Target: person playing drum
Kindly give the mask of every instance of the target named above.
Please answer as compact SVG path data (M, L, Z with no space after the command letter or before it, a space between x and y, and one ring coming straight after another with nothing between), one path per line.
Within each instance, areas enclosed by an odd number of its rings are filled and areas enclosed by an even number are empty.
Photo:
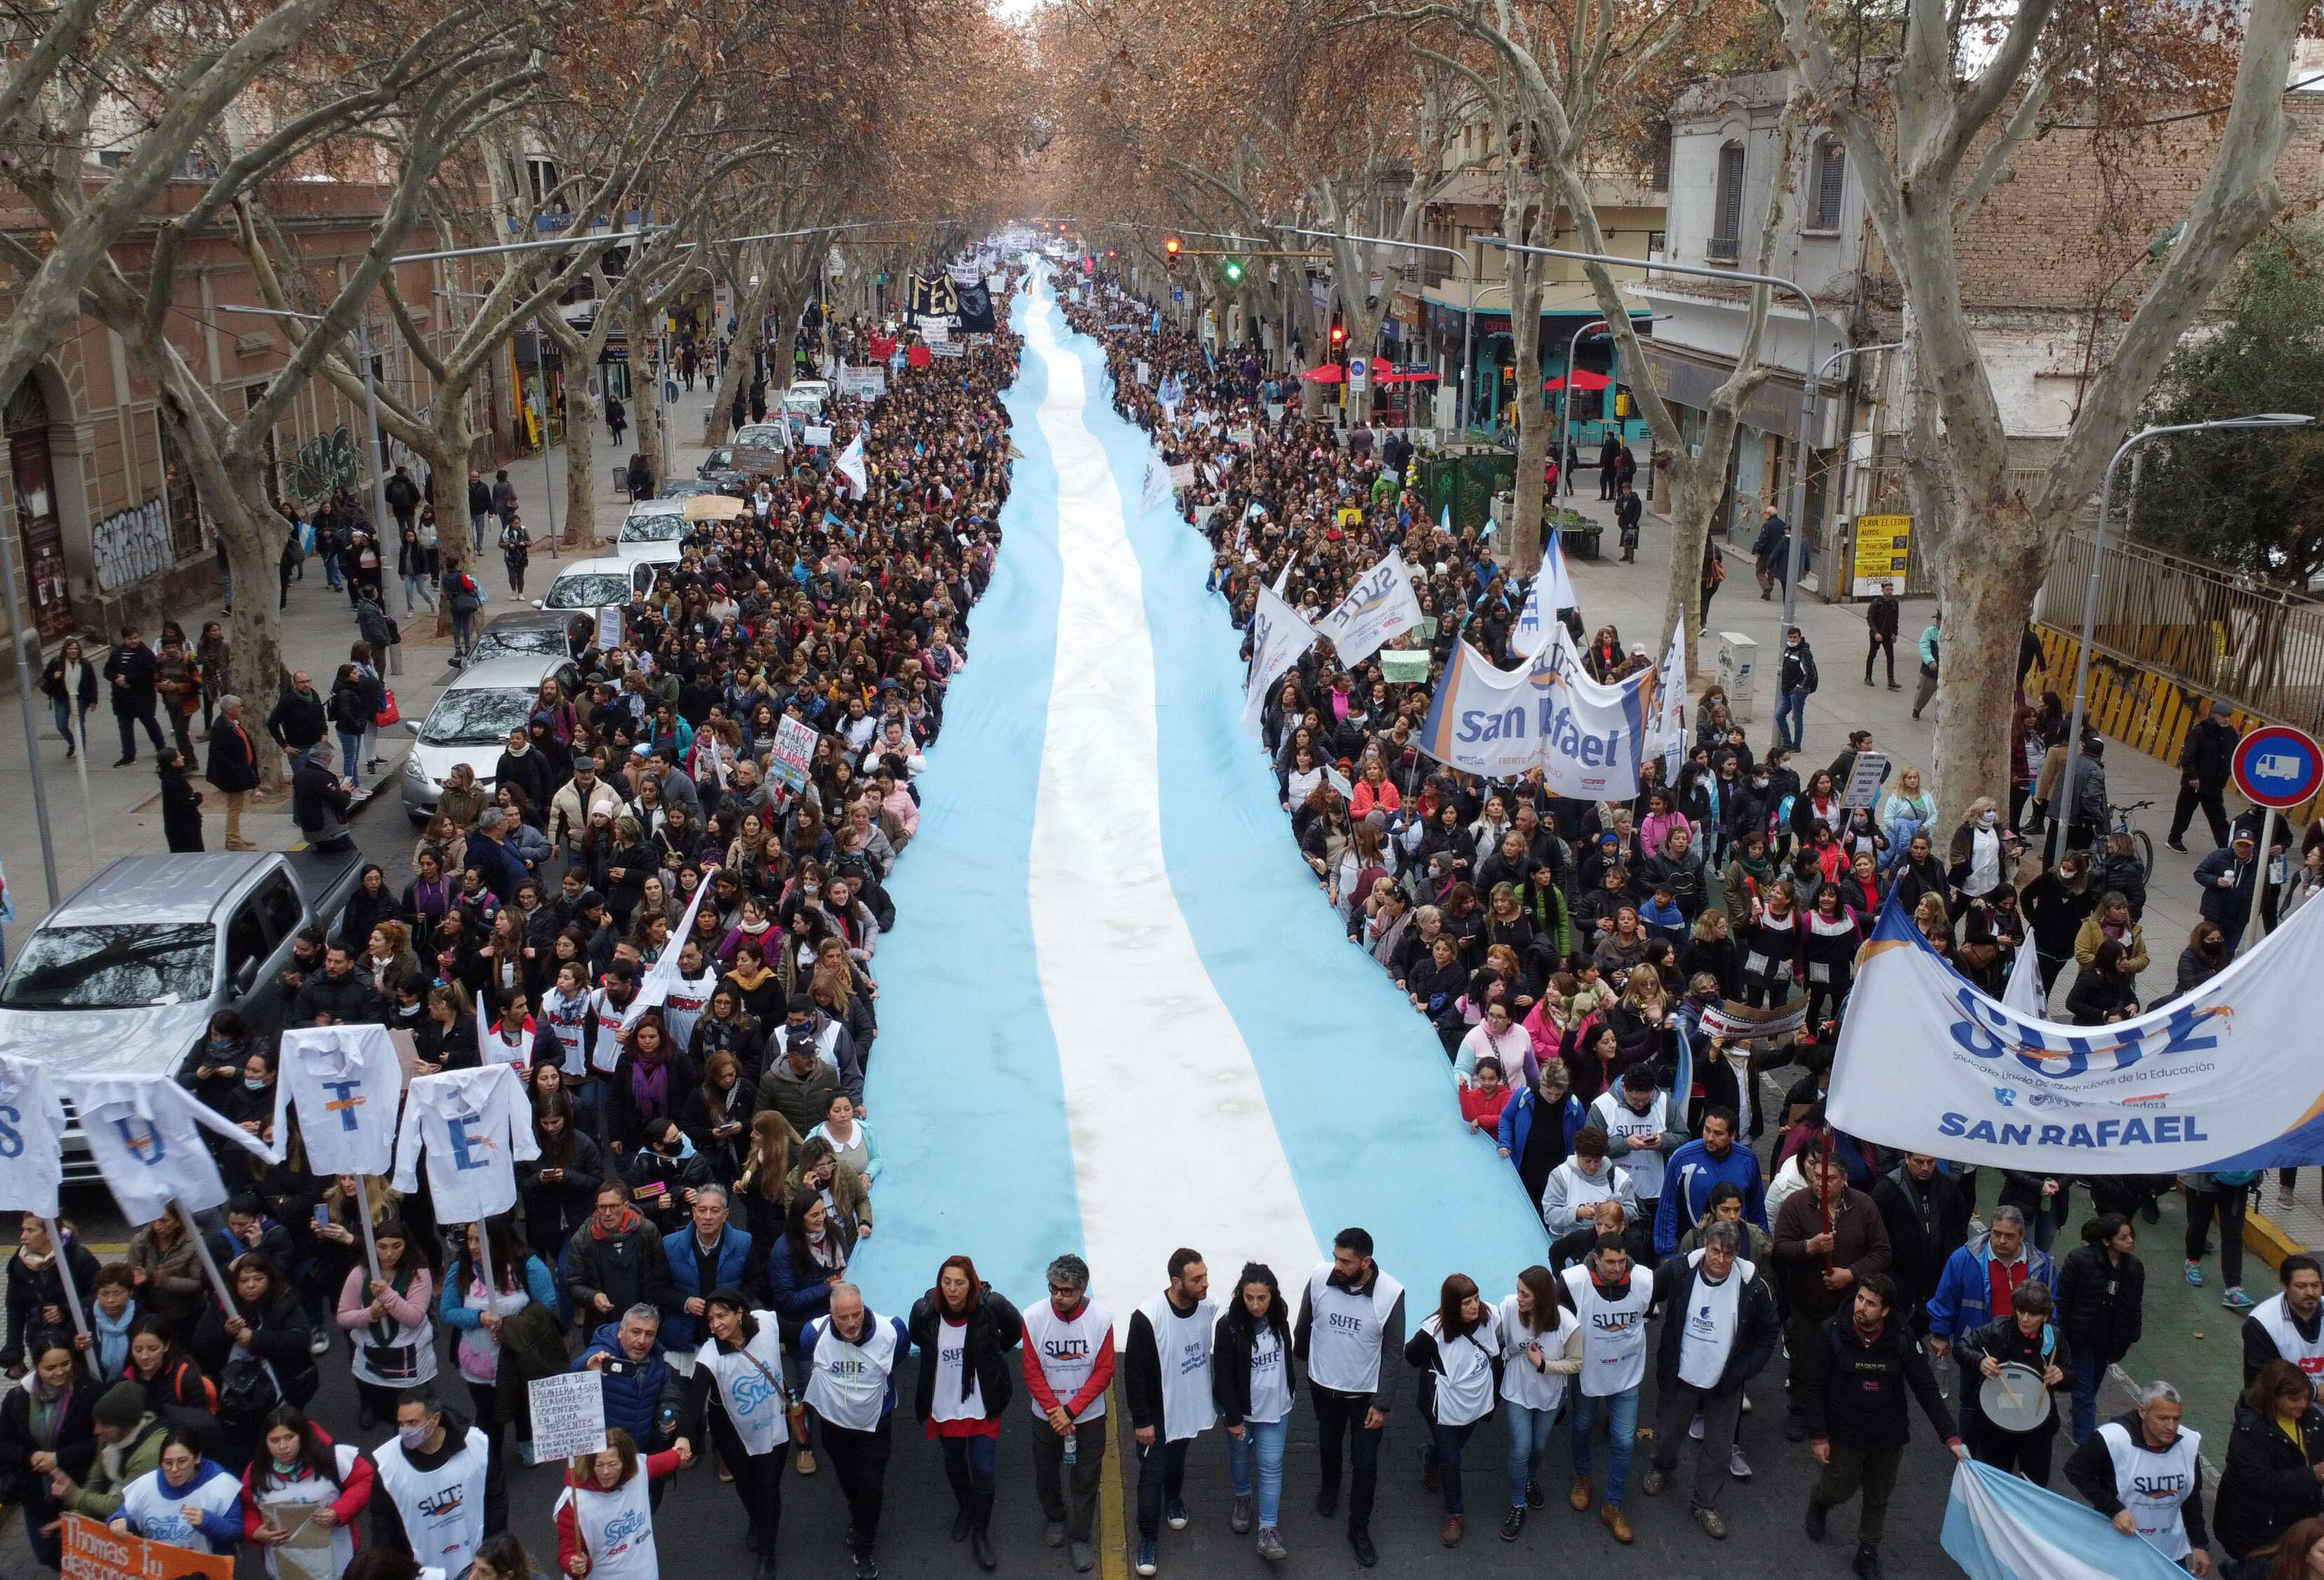
M2050 1484L2060 1413L2050 1395L2070 1388L2070 1361L2063 1336L2052 1322L2053 1299L2047 1287L2031 1280L2015 1292L2012 1313L1960 1335L1955 1351L1965 1375L1973 1370L1982 1377L1978 1412L1969 1427L1969 1446L1975 1459L2006 1471L2015 1470L2043 1488Z

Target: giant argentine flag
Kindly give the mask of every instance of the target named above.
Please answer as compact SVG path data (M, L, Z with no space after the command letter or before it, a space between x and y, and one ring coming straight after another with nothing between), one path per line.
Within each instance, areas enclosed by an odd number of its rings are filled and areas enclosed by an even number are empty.
M1832 1071L1828 1112L1839 1129L1877 1143L1971 1163L2061 1174L2167 1173L2250 1169L2324 1161L2324 1081L2313 1056L2313 985L2324 974L2324 906L2302 908L2257 947L2197 990L2133 1020L2093 1028L2041 1020L1976 989L1930 947L1893 895L1861 954Z
M2185 1580L2186 1573L2143 1538L2123 1535L2099 1512L1991 1466L1967 1460L1956 1465L1941 1543L1972 1580Z

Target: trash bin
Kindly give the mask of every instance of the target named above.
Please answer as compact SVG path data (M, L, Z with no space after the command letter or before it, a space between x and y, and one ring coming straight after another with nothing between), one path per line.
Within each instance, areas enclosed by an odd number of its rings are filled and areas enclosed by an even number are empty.
M1717 671L1718 683L1726 693L1730 717L1739 722L1751 718L1757 661L1757 641L1739 632L1723 631L1719 633L1720 642Z

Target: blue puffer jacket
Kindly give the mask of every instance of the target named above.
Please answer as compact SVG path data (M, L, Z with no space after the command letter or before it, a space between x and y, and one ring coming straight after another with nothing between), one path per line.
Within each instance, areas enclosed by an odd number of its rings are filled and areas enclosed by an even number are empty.
M729 1224L723 1231L714 1282L707 1288L696 1288L699 1278L694 1229L691 1223L664 1237L664 1247L670 1271L672 1294L663 1302L665 1318L661 1333L663 1344L672 1349L687 1350L698 1347L703 1338L698 1320L685 1310L687 1299L709 1295L723 1288L743 1288L751 1261L753 1236Z
M606 1426L626 1430L641 1447L659 1439L665 1392L670 1395L670 1418L674 1419L677 1402L674 1372L659 1347L643 1364L630 1363L619 1344L619 1322L609 1322L595 1329L590 1344L573 1363L572 1371L586 1371L591 1356L604 1355L630 1368L621 1374L600 1371Z
M1931 1335L1950 1340L1992 1321L1990 1273L1991 1253L1989 1239L1977 1239L1952 1251L1927 1307ZM2024 1253L2029 1265L2027 1281L2041 1281L2055 1296L2058 1284L2058 1271L2050 1256L2027 1241Z

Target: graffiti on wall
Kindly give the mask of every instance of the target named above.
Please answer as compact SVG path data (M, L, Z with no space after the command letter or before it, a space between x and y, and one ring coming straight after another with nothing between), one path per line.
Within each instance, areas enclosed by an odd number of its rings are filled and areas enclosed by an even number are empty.
M121 512L99 522L91 534L96 580L100 593L110 596L143 579L170 569L177 560L171 541L168 506L165 500L158 497L131 510Z
M290 459L286 482L290 492L298 501L320 502L337 490L353 488L361 476L361 468L349 429L344 423L305 442Z

